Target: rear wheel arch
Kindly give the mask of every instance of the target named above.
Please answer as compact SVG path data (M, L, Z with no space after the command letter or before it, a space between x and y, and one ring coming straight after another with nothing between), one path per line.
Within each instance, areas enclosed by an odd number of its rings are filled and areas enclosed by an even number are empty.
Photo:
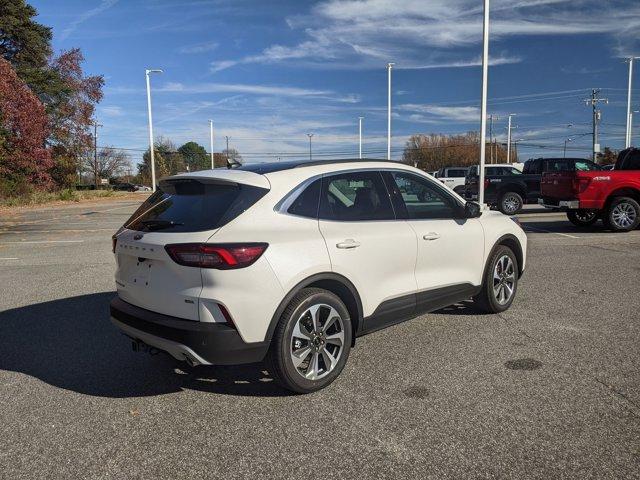
M507 193L516 193L521 196L524 200L526 195L524 190L526 190L524 186L517 183L511 183L505 186L501 186L498 192L498 200Z
M282 315L289 304L298 292L305 288L319 288L333 293L339 297L345 305L348 310L353 331L352 341L352 345L355 344L356 335L362 325L363 313L363 308L359 293L354 285L345 277L336 273L330 272L325 272L312 275L301 281L287 293L276 310L270 322L265 338L265 342L271 342L276 327Z
M640 204L640 189L633 187L623 187L615 190L608 195L605 201L604 208L608 208L611 203L615 198L620 197L629 197L635 200Z

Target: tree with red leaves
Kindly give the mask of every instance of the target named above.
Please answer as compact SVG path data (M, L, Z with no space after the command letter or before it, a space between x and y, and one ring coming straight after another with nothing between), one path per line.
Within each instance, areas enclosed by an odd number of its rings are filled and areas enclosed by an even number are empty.
M39 100L18 76L9 62L0 57L0 197L24 193L32 187L47 189L54 187L50 172L54 164L49 151L44 144L49 134L48 121L45 108Z
M48 107L51 130L51 135L48 142L51 147L56 165L53 173L55 182L62 186L72 185L83 160L92 150L94 141L91 130L94 120L95 105L103 98L102 88L104 84L103 76L85 76L82 69L84 58L80 50L76 48L63 52L52 60L50 68L55 72L63 87L48 103Z

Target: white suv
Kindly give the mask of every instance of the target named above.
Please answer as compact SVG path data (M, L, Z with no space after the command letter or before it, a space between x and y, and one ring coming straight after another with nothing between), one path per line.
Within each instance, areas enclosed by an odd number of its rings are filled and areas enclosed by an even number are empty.
M283 386L297 392L311 392L329 385L342 371L356 337L472 297L478 309L489 312L502 312L511 306L526 260L526 236L516 222L500 213L481 209L477 203L467 202L421 171L392 161L342 161L264 164L178 175L161 181L159 189L140 207L112 239L117 264L116 281L118 295L111 303L112 322L134 341L134 348L159 349L191 364L219 365L267 361L268 370Z

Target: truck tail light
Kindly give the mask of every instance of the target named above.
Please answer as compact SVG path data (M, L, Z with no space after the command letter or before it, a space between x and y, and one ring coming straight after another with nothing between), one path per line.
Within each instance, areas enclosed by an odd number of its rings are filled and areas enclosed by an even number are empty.
M265 243L210 244L189 243L187 244L174 244L166 245L165 249L171 258L177 263L181 265L194 267L218 269L223 270L244 268L254 263L264 252L269 245Z
M587 177L576 176L573 180L573 189L574 193L578 194L583 192L586 190L590 183L591 179Z
M488 188L489 184L490 183L488 179L485 179L484 182L484 186L485 190Z

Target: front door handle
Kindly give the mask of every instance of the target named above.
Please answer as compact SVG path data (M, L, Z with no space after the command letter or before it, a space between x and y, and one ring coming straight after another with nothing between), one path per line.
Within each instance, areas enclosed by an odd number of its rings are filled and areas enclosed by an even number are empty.
M340 249L351 249L359 247L361 245L360 242L358 242L352 239L348 239L343 241L336 244L336 247Z
M431 241L439 239L441 236L439 233L435 232L430 232L424 235L423 234L423 239L429 241Z

